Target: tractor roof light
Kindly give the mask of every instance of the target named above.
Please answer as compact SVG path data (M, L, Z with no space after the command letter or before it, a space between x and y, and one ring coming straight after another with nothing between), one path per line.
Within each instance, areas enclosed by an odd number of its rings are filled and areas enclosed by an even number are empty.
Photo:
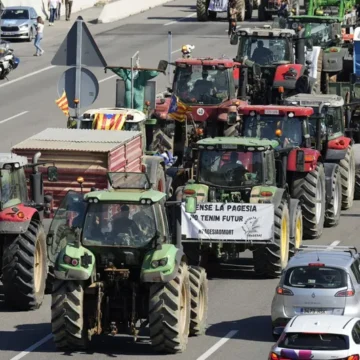
M239 32L240 36L246 36L249 34L245 31L241 31Z
M280 93L284 93L284 88L285 87L281 86L278 88L278 92Z
M298 102L296 101L291 102L292 105L298 105Z
M293 112L289 112L288 115L288 117L293 118L294 117L294 113Z
M281 137L282 135L282 130L280 129L276 129L275 134L277 137Z
M83 184L84 182L84 178L80 176L77 178L77 182L80 184Z
M251 111L249 114L251 115L249 116L255 116L256 114L256 112L255 111Z
M152 204L152 200L150 199L143 199L139 202L144 205L146 204L147 205L151 205Z

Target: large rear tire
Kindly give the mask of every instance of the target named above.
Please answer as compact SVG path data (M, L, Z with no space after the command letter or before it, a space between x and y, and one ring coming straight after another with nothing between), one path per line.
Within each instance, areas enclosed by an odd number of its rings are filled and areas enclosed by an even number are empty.
M193 267L189 267L190 279L191 303L190 335L197 336L205 334L207 321L208 303L208 282L206 272L204 268L196 266L191 266Z
M245 0L237 0L236 3L236 8L238 12L237 13L237 21L242 22L245 20L246 8L245 4Z
M204 22L209 20L208 13L208 0L197 0L196 7L197 17L198 21Z
M292 232L294 236L290 241L289 246L289 258L293 257L302 244L303 240L303 220L301 206L298 202L298 204L294 210L294 214L291 220L292 223L290 224L292 228ZM289 200L293 202L293 199Z
M9 237L5 239L4 244L2 267L4 294L6 304L18 310L31 310L38 309L42 304L44 297L47 272L46 237L44 229L40 221L32 220L27 230L24 234L20 234L15 237Z
M253 0L246 0L246 7L245 20L251 20L252 18L253 9L254 7Z
M336 168L332 171L331 175L331 179L327 179L327 181L331 181L331 187L330 194L327 194L326 208L325 217L325 227L334 227L338 225L340 220L341 211L342 195L342 189L341 180L340 167L336 165Z
M316 239L320 237L323 231L325 214L325 173L323 164L318 164L314 170L305 176L301 176L293 181L292 197L300 200L302 205L303 221L303 230L305 238L310 239Z
M78 281L66 281L55 279L53 287L51 313L51 318L52 332L54 339L55 345L58 350L85 350L88 346L88 338L85 324L84 323L84 293L83 284Z
M344 159L339 162L340 168L342 188L342 210L346 210L351 208L353 206L355 189L355 157L353 148L349 145L346 155Z
M173 354L185 351L187 345L190 325L190 318L191 304L189 272L186 263L181 263L179 267L177 276L168 283L155 283L150 286L149 307L149 321L150 337L152 346L156 352L167 353Z
M274 240L274 244L260 247L253 251L254 268L256 275L265 276L271 278L276 278L280 276L282 271L287 265L289 257L289 238L290 224L288 204L287 204L286 200L282 199L281 203L275 211L275 221Z
M360 172L358 172L360 171L356 172L355 179L355 190L354 199L356 200L360 200Z

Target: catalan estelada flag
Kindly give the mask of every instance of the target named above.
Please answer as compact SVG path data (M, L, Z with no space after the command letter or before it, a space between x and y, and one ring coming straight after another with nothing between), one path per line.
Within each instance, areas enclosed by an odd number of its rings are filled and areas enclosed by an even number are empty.
M172 95L170 106L168 112L168 119L175 120L181 122L182 122L186 121L187 117L187 112L191 111L191 107L183 103L176 95Z
M123 127L125 122L126 118L125 114L103 114L99 113L97 114L96 114L92 124L92 128L98 130L122 130Z
M64 89L63 93L59 99L55 100L56 103L58 107L62 110L65 115L65 116L69 116L69 107L67 98L65 90Z

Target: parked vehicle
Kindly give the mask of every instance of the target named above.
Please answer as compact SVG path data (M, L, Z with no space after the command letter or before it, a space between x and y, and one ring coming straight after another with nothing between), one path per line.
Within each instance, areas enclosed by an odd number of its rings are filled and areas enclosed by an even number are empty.
M13 70L17 68L20 62L20 59L14 56L14 50L10 48L10 44L8 42L0 40L0 80L2 80L6 78L9 73Z

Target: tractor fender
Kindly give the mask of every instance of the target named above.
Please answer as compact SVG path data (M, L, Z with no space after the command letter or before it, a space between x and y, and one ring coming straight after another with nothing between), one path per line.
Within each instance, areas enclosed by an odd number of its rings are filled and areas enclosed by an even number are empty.
M185 257L183 250L178 248L172 244L161 244L160 248L158 247L149 251L145 256L143 262L140 275L141 281L146 282L168 282L174 279L177 275L179 266L181 262ZM165 259L166 262L164 266L159 265L156 267L154 267L154 262L159 261Z
M95 257L93 253L86 248L82 246L78 247L72 243L69 243L61 250L57 258L55 265L54 272L55 278L62 280L75 280L84 281L89 279L92 275L95 268ZM66 256L77 260L78 264L74 267L70 262L69 264L64 261Z
M280 204L283 199L287 197L287 193L285 189L281 188L277 188L275 193L272 199L272 203L274 204L274 212Z
M339 51L341 52L323 52L323 58L322 71L324 72L328 72L332 73L341 71L343 68L343 61L344 55L343 51Z
M305 67L301 64L288 64L282 65L277 66L274 77L273 86L274 88L278 88L281 86L287 89L295 89L297 80L304 74Z
M35 208L26 206L22 204L19 204L11 208L7 208L0 212L0 234L22 234L27 231L31 221L34 219L40 221L40 216L38 212ZM14 214L13 208L18 208L18 213ZM19 217L20 213L24 214L23 216Z
M290 198L289 207L290 225L290 238L293 239L295 238L295 222L296 212L297 208L300 203L301 202L297 199Z
M157 171L160 165L163 169L164 173L165 176L165 164L163 159L159 156L149 156L145 155L144 157L143 155L143 161L145 164L146 170L146 174L148 175L150 182L152 186L156 186L157 182Z
M325 177L325 183L326 199L327 203L330 203L331 202L332 192L332 186L333 181L332 181L335 175L336 171L339 166L337 163L324 163Z
M299 149L295 149L291 150L288 156L287 167L287 171L294 172L304 172L304 173L313 171L319 162L322 162L322 158L321 154L318 150L309 148L303 148ZM299 169L296 162L297 156L297 152L299 151L303 151L304 153L305 160L304 167L303 169Z
M325 159L331 161L339 161L345 158L348 149L352 144L351 138L343 136L340 137L329 141L327 145L327 150Z
M346 148L341 150L333 149L329 149L327 150L325 160L328 161L337 162L345 158L346 154L347 154L348 148Z

